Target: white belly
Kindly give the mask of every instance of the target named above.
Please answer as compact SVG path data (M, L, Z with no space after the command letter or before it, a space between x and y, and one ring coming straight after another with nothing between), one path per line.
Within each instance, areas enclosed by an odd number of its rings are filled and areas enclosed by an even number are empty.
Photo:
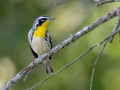
M43 39L39 37L35 38L33 37L32 41L31 46L34 52L40 55L41 54L43 54L49 51L50 49L50 48L45 40L46 39Z

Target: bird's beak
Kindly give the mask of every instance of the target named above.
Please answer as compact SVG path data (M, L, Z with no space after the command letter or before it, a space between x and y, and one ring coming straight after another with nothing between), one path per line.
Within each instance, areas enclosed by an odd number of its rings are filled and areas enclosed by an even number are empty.
M57 18L50 18L47 20L55 20Z

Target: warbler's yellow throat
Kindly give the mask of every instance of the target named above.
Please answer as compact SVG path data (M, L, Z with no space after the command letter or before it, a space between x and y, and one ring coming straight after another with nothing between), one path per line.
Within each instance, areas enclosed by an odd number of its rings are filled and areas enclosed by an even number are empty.
M50 20L46 20L46 21L41 24L43 25L38 26L36 30L34 32L33 36L36 37L40 37L44 38L45 37L45 33L47 29L48 23L49 25Z

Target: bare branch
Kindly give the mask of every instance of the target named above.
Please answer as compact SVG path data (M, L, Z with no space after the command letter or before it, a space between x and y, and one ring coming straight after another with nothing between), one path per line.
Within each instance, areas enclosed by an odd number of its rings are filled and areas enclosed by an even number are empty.
M63 3L69 0L63 0L57 3L54 4L57 5L58 5Z
M97 27L111 19L117 16L117 12L120 8L117 8L117 9L110 12L105 15L96 21L92 24L89 24L91 25L85 27L81 30L79 31L75 34L70 36L70 37L59 44L57 45L53 48L47 53L44 54L40 56L34 61L25 68L16 74L16 76L11 79L11 80L7 82L5 86L2 86L4 87L0 90L7 90L11 87L15 85L18 81L20 79L27 74L27 73L31 67L33 68L38 65L40 65L38 64L43 62L43 60L44 60L48 57L52 56L52 55L60 50L71 43L75 41L79 38L93 30Z
M99 3L103 1L101 0L93 0Z
M97 7L104 4L115 2L120 2L120 0L111 0L107 1L101 1L96 5Z
M116 24L116 25L113 30L112 33L118 30L120 23L119 19L117 23ZM112 43L114 37L113 35L110 39L110 43Z
M91 85L90 83L91 86L90 87L92 88L92 83L93 79L94 75L93 77L94 73L94 72L96 65L97 62L105 47L110 37L113 37L111 36L115 35L120 32L120 30L115 32L114 33L107 37L102 41L99 43L98 43L95 45L89 48L87 49L89 50L87 50L81 55L77 58L68 64L58 71L51 75L47 77L37 84L32 87L26 90L32 90L46 81L54 76L58 74L64 70L68 67L75 63L76 62L88 53L93 49L104 43L106 40L106 42L103 47L95 62L93 69L91 80ZM91 90L93 89L91 89L89 89Z
M95 60L93 68L92 73L90 84L90 90L92 90L92 85L94 77L94 74L97 62L98 62L99 58L101 55L109 39L110 38L108 38L105 43L100 52L96 60Z
M119 9L117 13L118 19L118 23L117 21L116 25L113 30L112 33L118 30L118 29L120 25L120 11ZM114 36L110 38L110 43L112 43Z

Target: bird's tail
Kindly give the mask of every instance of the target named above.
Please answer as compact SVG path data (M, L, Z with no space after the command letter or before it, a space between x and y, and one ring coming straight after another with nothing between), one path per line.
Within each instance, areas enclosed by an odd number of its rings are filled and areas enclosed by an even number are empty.
M54 72L53 71L52 66L51 66L49 58L45 59L47 60L44 60L45 69L47 74Z

